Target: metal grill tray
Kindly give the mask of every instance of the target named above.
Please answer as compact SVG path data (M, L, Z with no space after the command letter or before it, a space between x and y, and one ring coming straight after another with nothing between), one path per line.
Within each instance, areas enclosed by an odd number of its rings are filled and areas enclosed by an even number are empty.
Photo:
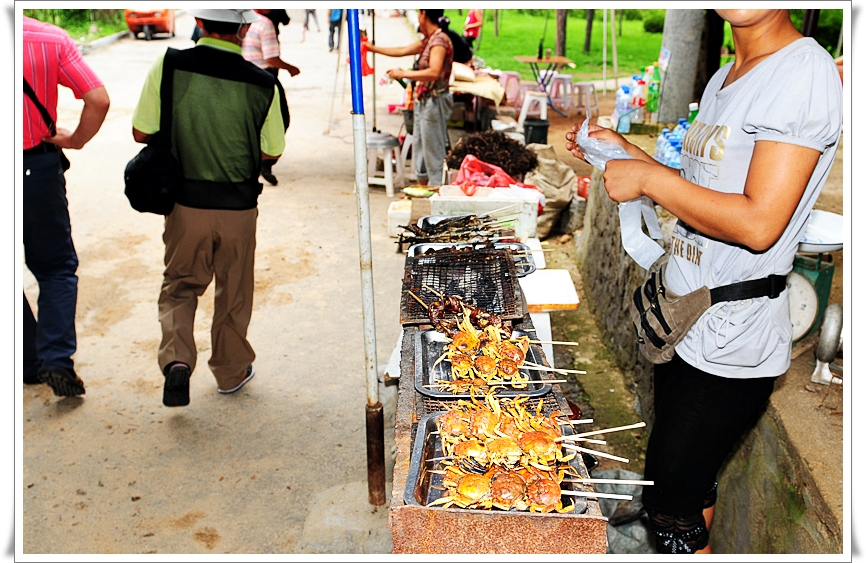
M425 416L419 421L414 441L406 485L404 491L404 502L409 505L426 506L443 496L445 490L442 485L443 475L431 473L428 469L441 468L439 463L428 463L426 460L444 456L439 437L436 426L437 417L446 411L439 411ZM587 497L562 495L563 507L574 502L575 510L564 514L520 512L537 516L565 516L581 514L587 510ZM580 455L576 455L568 464L583 478L590 478ZM594 491L592 484L562 483L560 488L567 490ZM491 509L464 509L471 512L487 513L504 511L493 508ZM572 434L572 429L568 426L563 426L563 434L568 435ZM513 509L508 512L519 512ZM430 507L438 509L442 507Z
M470 399L471 395L467 393L459 393L455 394L445 390L423 387L426 385L451 381L451 364L448 359L444 359L434 367L435 361L444 353L444 347L447 342L445 335L433 329L418 332L415 336L415 389L423 395L443 399ZM551 388L549 384L544 384L541 375L543 371L521 369L519 373L529 376L530 380L525 389L514 389L507 386L497 388L495 396L511 397L519 395L526 395L530 397L537 397L547 394ZM527 359L533 363L542 364L542 353L537 345L531 344L527 353ZM523 336L527 334L519 330L514 330L512 335Z
M431 287L436 292L458 296L489 312L500 316L503 320L520 319L526 315L527 310L519 284L517 272L511 252L503 249L486 249L454 254L448 257L433 255L429 256L407 257L401 294L400 319L401 324L430 324L426 308L408 294L410 290L426 303L436 300L439 296L423 286Z
M511 251L517 272L518 277L523 277L536 271L536 266L532 254L532 249L527 245L517 242L495 242L491 244L494 249L505 249ZM471 247L477 249L482 249L486 247L488 243L420 243L411 246L408 251L408 257L416 257L430 251L439 251L446 248L462 249Z

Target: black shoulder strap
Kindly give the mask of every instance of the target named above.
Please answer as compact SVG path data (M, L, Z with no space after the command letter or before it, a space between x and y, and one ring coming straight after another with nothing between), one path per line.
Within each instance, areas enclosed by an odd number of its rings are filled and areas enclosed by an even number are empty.
M773 299L779 296L786 287L787 283L787 276L774 274L767 277L756 280L750 280L718 287L710 290L712 303L715 304L724 301L735 301L767 296Z
M178 50L170 47L168 47L164 57L160 91L160 140L167 147L171 148L171 138L172 134L171 130L172 120L174 63Z
M32 101L36 106L49 129L53 137L56 135L56 126L54 121L51 117L49 112L39 100L26 78L24 78L23 81L24 89L23 87L24 92Z

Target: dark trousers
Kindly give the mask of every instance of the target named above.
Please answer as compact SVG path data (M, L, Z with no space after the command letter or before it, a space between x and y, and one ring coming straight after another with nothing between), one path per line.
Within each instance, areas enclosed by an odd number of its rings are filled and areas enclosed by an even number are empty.
M23 296L24 301L23 310L23 377L25 381L31 382L35 382L40 364L36 349L36 338L37 324L28 300L25 293Z
M67 204L65 181L57 152L24 156L23 209L23 235L25 264L35 277L39 284L38 313L35 336L36 355L43 368L52 367L74 368L72 357L77 347L75 324L78 279L76 273L78 262L71 235L71 227ZM25 320L28 314L25 310Z
M334 39L335 31L337 36L337 43L339 43L340 37L340 31L341 20L335 21L329 21L329 35L328 39L329 49L333 50L336 46Z

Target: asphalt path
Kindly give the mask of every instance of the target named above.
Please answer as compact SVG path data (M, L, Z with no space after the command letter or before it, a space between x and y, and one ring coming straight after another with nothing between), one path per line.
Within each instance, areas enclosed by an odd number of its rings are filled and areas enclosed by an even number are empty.
M248 337L257 354L255 378L236 395L220 395L208 366L213 287L199 300L195 334L200 357L191 381L191 404L179 409L161 405L163 381L156 358L161 335L156 310L163 269L162 217L134 212L123 194L122 169L141 147L132 140L131 119L147 70L165 47L188 48L194 20L188 15L177 17L177 36L146 41L127 38L87 53L86 60L105 83L112 105L102 129L83 150L68 152L72 165L66 176L73 237L80 260L76 368L87 388L84 397L59 399L44 385L16 387L18 445L16 554L203 554L390 553L391 545L386 508L368 504L365 417L365 365L350 83L347 76L345 37L341 54L328 52L326 10L319 10L320 33L302 31L303 10L288 10L293 20L281 33L282 57L302 70L297 78L281 72L292 115L285 153L274 168L280 184L264 187L259 203L255 273L255 304ZM378 364L386 364L399 336L399 293L404 261L387 232L388 198L381 187L369 188ZM387 114L387 104L400 102L399 86L377 86L377 128L397 135L403 118ZM405 18L376 17L378 43L398 46L415 38ZM74 129L82 103L61 87L58 125ZM39 289L18 251L24 290L34 307ZM367 130L372 127L371 78L365 78ZM412 64L409 59L383 60L379 70ZM386 423L386 445L392 442L393 428Z

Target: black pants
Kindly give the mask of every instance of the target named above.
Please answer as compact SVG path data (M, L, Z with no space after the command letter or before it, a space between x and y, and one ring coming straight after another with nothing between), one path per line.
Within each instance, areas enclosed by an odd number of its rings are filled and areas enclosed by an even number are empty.
M675 355L671 362L655 366L654 393L656 417L648 443L645 468L645 479L654 481L654 485L644 489L642 498L656 536L657 551L664 553L693 552L707 545L708 535L702 514L703 508L714 505L716 476L724 461L746 430L753 425L765 408L777 377L742 379L714 376L691 366Z
M58 152L50 152L42 154L24 156L23 207L23 236L25 264L39 283L38 318L35 337L35 343L38 360L43 368L60 367L70 369L74 367L72 357L77 347L75 324L78 279L76 274L78 261L71 234L71 227L67 204L65 179Z

